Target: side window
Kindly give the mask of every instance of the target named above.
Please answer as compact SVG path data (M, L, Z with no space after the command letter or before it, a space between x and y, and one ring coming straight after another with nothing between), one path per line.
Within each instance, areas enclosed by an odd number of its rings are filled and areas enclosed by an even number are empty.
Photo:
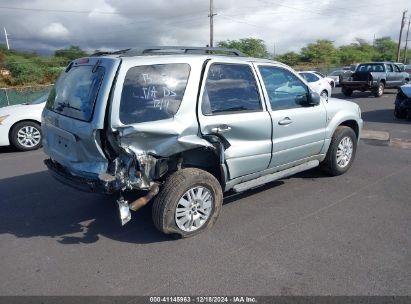
M201 107L203 115L214 115L237 112L250 112L263 110L262 108L256 81L250 66L242 64L221 64L212 64L208 72L205 87L203 94L202 107Z
M401 72L400 68L398 66L394 65L394 68L395 72L399 72L397 73Z
M259 68L270 102L272 110L277 110L301 107L303 102L307 100L309 91L307 87L296 75L285 69L277 67L267 66L260 66Z
M387 71L389 72L393 72L393 68L391 64L387 64Z
M121 96L120 109L120 121L124 124L129 124L160 120L173 117L179 109L185 90L191 67L187 64L160 64L158 65L137 66L129 69L126 75Z

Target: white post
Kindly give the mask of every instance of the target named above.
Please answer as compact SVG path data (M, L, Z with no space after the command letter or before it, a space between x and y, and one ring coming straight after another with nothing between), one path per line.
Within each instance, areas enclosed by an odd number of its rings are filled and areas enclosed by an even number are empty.
M5 26L4 29L5 37L6 39L7 49L10 50L9 41L8 40L8 36Z
M5 93L8 107L10 104L7 92L7 88L5 88Z

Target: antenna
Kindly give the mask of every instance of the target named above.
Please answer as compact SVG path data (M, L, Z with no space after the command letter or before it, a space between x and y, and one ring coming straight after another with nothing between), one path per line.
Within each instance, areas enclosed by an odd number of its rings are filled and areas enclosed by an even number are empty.
M4 30L6 41L7 49L10 50L9 42L8 38L9 34L8 35L6 29L4 26Z

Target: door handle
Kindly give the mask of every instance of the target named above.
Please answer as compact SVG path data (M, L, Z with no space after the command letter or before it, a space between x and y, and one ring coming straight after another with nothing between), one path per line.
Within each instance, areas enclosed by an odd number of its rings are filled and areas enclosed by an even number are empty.
M221 125L220 125L217 127L211 128L211 132L214 133L221 133L226 132L232 129L231 128L231 127L225 124Z
M277 123L280 125L288 125L292 123L293 121L288 117L286 117L284 118Z

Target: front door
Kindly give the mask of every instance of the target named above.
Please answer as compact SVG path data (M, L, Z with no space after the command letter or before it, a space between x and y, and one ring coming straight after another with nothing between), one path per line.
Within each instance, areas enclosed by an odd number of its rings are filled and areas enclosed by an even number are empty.
M303 101L307 99L311 89L295 73L283 67L263 64L265 65L258 65L258 70L264 84L265 94L271 108L270 114L271 114L273 126L273 153L270 167L274 167L286 165L296 161L302 160L319 154L323 146L325 138L326 118L326 109L323 103L326 102L323 98L319 105L309 106Z
M270 161L272 144L271 142L272 128L270 116L264 105L252 66L246 63L225 63L210 61L205 72L206 76L202 88L198 110L198 115L202 134L216 134L228 142L224 155L230 179L267 169Z

